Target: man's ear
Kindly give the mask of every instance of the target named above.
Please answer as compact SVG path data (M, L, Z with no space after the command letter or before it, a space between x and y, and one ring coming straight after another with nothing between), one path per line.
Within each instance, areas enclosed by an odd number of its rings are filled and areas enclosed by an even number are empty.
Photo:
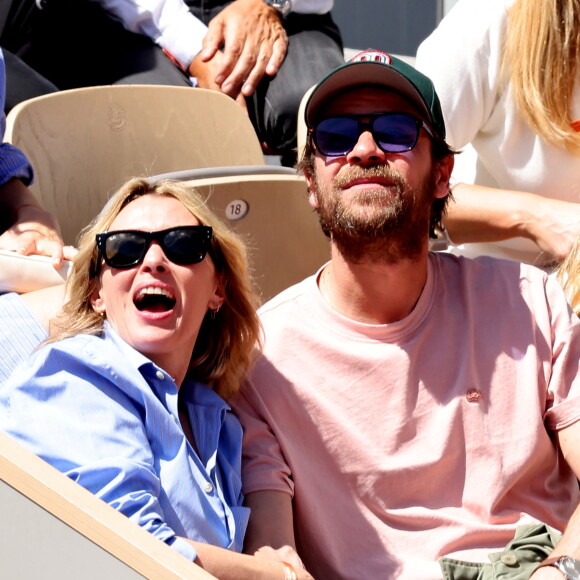
M310 173L305 173L304 176L307 184L308 198L309 204L315 209L319 208L317 189L315 185L315 181L313 177Z
M435 185L435 189L434 198L443 198L448 195L450 187L450 179L454 165L454 155L450 154L434 163Z

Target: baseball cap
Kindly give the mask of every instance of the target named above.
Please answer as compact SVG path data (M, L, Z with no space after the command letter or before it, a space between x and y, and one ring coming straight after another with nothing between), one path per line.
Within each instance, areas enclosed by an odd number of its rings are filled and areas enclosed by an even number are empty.
M328 100L334 96L349 89L361 86L382 86L396 91L409 99L422 112L434 131L440 139L445 139L445 126L440 103L433 84L429 78L407 63L382 51L369 49L355 55L352 59L337 68L322 79L313 89L305 107L305 119L307 127L312 127Z

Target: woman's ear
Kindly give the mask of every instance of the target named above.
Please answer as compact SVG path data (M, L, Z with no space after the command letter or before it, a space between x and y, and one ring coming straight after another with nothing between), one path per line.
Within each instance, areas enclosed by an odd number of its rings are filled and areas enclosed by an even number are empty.
M106 312L106 307L104 299L101 295L101 291L99 287L92 292L90 299L90 303L94 311L100 314Z
M223 289L223 285L220 277L216 285L213 295L210 299L208 303L208 308L215 311L219 310L223 304L225 297Z

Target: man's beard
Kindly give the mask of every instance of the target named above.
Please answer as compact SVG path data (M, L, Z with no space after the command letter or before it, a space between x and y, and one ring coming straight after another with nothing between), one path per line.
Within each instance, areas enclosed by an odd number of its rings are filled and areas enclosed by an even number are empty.
M330 191L321 184L317 177L315 181L319 220L324 231L331 235L334 244L347 261L352 263L371 262L396 263L404 259L417 259L427 245L434 186L434 177L431 172L421 185L415 189L409 186L400 174L387 166L375 166L370 168L353 167L345 170L341 175L334 178ZM367 177L382 177L388 179L391 184L386 192L374 186L365 191L360 185L358 191L348 193L348 199L344 200L343 187L353 180Z

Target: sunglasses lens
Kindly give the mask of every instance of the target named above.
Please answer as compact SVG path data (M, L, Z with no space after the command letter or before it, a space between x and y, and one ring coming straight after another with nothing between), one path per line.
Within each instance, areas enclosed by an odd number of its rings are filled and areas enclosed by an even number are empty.
M359 136L359 126L356 119L347 117L336 117L326 119L320 122L317 126L314 132L314 141L317 148L323 155L334 156L339 156L348 153L355 145Z
M121 232L114 233L107 237L104 245L104 249L103 253L106 263L115 268L125 268L130 267L138 263L143 256L147 241L145 237L136 232Z
M205 258L208 248L210 239L204 230L182 229L178 228L170 231L164 236L162 246L167 257L173 262L180 265L185 265L199 263Z
M414 117L406 114L391 114L375 117L373 124L373 136L377 143L384 151L391 152L398 152L407 151L413 148L417 142L419 130L418 124Z
M329 156L341 156L346 154L354 148L363 130L371 130L375 142L386 152L401 152L410 150L415 146L419 133L419 124L413 116L405 113L388 113L375 116L371 121L364 121L355 116L333 117L322 120L315 128L313 134L314 143L321 154Z

